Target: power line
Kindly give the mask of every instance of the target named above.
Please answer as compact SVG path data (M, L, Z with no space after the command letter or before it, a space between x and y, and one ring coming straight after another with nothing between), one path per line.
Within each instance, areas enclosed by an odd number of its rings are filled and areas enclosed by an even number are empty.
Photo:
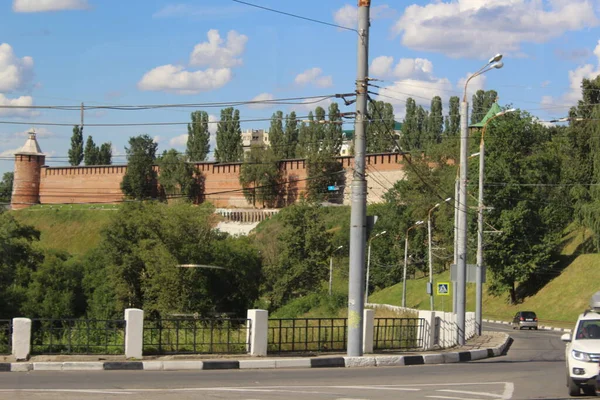
M298 15L278 10L273 9L243 1L237 0L232 0L232 1L249 6L276 13L312 22L320 24L338 28L355 32L358 34L358 31L355 29L347 27L318 20L311 18Z

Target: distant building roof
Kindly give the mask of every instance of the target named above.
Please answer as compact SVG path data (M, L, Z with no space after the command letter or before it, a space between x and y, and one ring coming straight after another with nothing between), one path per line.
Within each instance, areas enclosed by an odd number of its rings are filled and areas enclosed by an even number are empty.
M28 133L30 134L26 142L22 148L15 152L15 154L38 155L43 155L40 147L36 139L36 135L34 130Z
M498 104L497 102L494 102L489 110L482 120L478 123L473 124L469 125L469 127L474 128L482 128L488 120L498 113L502 111L502 109Z

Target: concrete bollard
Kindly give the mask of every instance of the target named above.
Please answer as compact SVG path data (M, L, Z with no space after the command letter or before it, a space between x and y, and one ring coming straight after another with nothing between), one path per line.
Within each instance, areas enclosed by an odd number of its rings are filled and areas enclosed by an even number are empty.
M14 318L12 321L13 328L12 335L12 354L17 361L23 361L29 359L31 347L31 333L32 323L31 319L25 318Z
M133 358L138 359L142 359L143 353L143 335L144 313L142 309L125 309L125 319L126 323L125 336L125 357L128 359Z
M251 322L251 327L247 331L247 343L249 343L249 349L248 353L253 356L266 356L268 347L268 311L259 309L253 309L247 311L247 317Z
M435 339L435 312L430 311L426 311L420 310L418 313L418 317L423 320L423 325L419 327L419 336L422 341L422 346L423 350L428 350L434 347Z
M373 353L374 345L374 318L375 314L374 310L370 309L364 309L363 317L364 321L363 330L363 353L366 354Z

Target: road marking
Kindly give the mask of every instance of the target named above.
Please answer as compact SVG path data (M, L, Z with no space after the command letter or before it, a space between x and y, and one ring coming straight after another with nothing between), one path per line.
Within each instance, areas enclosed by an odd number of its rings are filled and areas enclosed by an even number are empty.
M17 392L15 393L24 392L28 392L35 393L39 392L48 393L77 393L100 394L113 394L118 395L123 394L127 395L134 394L135 388L132 392L129 388L128 391L107 390L97 389L0 389L0 392Z
M355 389L372 390L374 389L381 390L406 391L421 391L421 389L413 388L402 387L388 386L330 386L331 388L346 389Z
M432 398L444 399L453 400L480 400L478 399L468 399L463 397L459 397L441 396L427 396L425 397Z
M503 395L493 394L495 393L481 392L463 391L459 390L443 389L441 390L437 390L440 392L444 392L462 394L472 395L481 396L486 396L503 399Z

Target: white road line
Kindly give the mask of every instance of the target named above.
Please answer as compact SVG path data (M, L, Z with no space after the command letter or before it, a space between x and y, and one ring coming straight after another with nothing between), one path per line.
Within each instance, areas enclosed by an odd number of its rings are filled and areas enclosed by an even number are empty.
M16 393L28 392L33 393L76 393L99 394L114 394L118 395L121 394L130 395L135 393L131 391L118 391L112 390L90 389L0 389L0 392L4 392L7 393L11 392Z
M344 389L355 389L372 390L376 389L377 390L382 390L403 391L421 391L421 389L413 388L397 387L375 386L377 387L371 386L330 386L331 388Z
M471 399L460 397L441 396L427 396L425 397L432 398L444 399L455 400L480 400L478 399Z
M481 392L463 391L459 390L444 389L440 390L437 391L441 392L444 392L462 394L472 395L479 396L488 396L490 397L503 399L503 395L493 394L495 393Z

